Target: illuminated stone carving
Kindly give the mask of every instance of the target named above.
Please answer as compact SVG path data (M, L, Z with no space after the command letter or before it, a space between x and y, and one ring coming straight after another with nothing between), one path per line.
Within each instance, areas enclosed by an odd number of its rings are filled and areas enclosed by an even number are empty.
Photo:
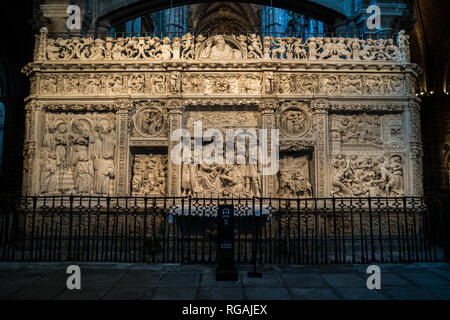
M23 194L51 195L70 194L113 196L142 195L153 196L170 195L271 196L294 197L329 196L379 196L420 195L422 191L422 145L420 137L420 120L414 86L420 69L409 61L409 39L403 31L399 33L397 39L370 39L319 37L297 38L250 35L218 35L210 37L188 34L176 38L142 37L93 39L74 36L67 39L50 39L44 29L37 37L34 60L22 69L31 80L30 96L26 98L26 131L24 145ZM224 132L228 129L280 129L280 171L274 176L262 177L258 166L246 164L175 164L171 162L171 151L177 141L170 141L174 129L185 128L192 134L193 121L203 121L203 129L214 128Z

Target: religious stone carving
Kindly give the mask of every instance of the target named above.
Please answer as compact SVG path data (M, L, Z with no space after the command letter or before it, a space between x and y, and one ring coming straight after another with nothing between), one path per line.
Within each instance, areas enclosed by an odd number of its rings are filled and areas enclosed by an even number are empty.
M110 114L92 114L86 117L69 113L64 114L47 114L46 126L40 147L40 182L39 193L44 194L53 194L68 193L106 195L112 193L110 180L114 178L114 162L116 139L114 117Z
M200 48L198 55L199 58L204 59L241 59L242 55L239 43L234 39L228 36L216 35L206 40Z
M310 122L309 118L305 110L301 108L295 107L289 107L283 110L279 118L279 124L280 128L285 135L293 137L298 137L304 134L308 130Z
M47 35L44 31L38 40L39 44L44 46L36 51L36 58L56 61L61 60L99 61L106 60L156 60L185 59L282 59L291 60L296 59L327 60L331 61L342 60L368 60L409 62L409 39L403 30L398 33L396 44L393 39L370 39L365 40L354 38L323 38L309 37L305 42L302 38L264 36L263 38L254 34L234 36L217 35L207 39L202 35L194 36L188 33L179 38L141 37L96 39L75 37L68 39L47 39Z
M278 174L278 195L285 198L310 197L312 196L312 186L310 182L309 164L307 156L284 156L280 161L280 170Z
M319 37L300 38L247 35L218 35L207 39L201 35L186 34L180 37L141 37L92 39L75 36L65 39L50 39L44 31L37 38L34 61L22 69L31 78L31 95L27 98L26 133L24 145L24 193L34 194L153 195L173 195L276 196L295 197L368 194L395 195L407 192L418 195L421 189L421 165L420 118L415 106L411 108L415 79L420 71L414 64L410 64L408 37L402 31L396 39L370 39ZM280 129L279 149L285 162L278 175L260 177L257 165L241 164L194 164L176 165L171 162L170 152L177 142L169 139L171 131L180 128L192 129L194 120L202 120L204 129L215 128L225 133L226 129ZM339 155L356 172L337 170L331 163L332 157ZM370 160L376 163L366 176L358 167L371 168ZM141 154L147 150L163 150L168 150ZM165 161L164 169L156 169Z
M160 109L156 107L145 107L137 111L134 117L134 126L138 133L143 136L154 137L160 135L166 126L166 116L164 112Z
M346 156L340 154L333 157L331 164L333 168L332 180L331 184L332 190L331 192L333 196L400 196L404 194L403 179L403 161L402 156L394 155L389 158L382 156L376 158L352 155Z
M132 178L131 187L132 195L139 196L163 196L167 195L166 185L167 173L167 155L161 154L150 153L148 154L135 154L133 157Z
M345 115L335 115L334 117L338 122L337 129L340 133L340 136L343 144L371 144L380 145L382 144L381 137L381 122L379 116L375 115L370 115L366 113L361 114Z
M187 94L230 93L243 95L260 94L264 86L266 94L275 93L279 95L309 95L318 93L339 96L352 96L359 95L376 96L387 95L400 96L410 94L409 89L405 91L411 81L406 79L402 75L381 73L373 74L353 74L339 73L331 74L327 73L313 74L294 72L261 72L246 73L230 72L226 76L222 73L175 72L167 73L152 72L136 74L132 73L115 74L63 74L59 76L55 74L46 74L41 77L39 92L44 95L76 95L119 95L123 94L138 95L151 93L156 94L169 94L182 92Z
M199 164L184 164L182 170L182 195L207 196L217 195L224 196L245 197L260 196L261 185L260 176L258 170L257 164L220 164L214 163L210 164L204 163Z

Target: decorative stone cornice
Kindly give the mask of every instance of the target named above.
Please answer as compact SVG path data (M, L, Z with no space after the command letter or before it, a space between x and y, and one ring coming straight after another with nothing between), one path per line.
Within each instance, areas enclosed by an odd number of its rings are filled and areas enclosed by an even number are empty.
M334 102L329 105L329 111L336 112L348 111L369 112L402 112L407 106L406 104L384 103L386 102L375 103L371 102L365 103L338 103Z
M91 112L95 111L100 112L104 112L117 111L118 107L113 104L99 104L95 103L81 104L68 104L60 103L56 104L52 103L50 104L43 104L43 109L47 111L54 112L68 112L72 111L79 112Z
M281 139L279 142L279 148L280 152L296 152L308 150L312 150L314 147L316 143L316 141L312 140L307 140L303 139L299 140L293 139L285 140L287 139Z

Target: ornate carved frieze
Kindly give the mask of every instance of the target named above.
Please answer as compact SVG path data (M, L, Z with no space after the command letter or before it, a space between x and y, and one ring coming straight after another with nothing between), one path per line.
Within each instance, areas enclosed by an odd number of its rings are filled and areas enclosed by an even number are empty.
M137 96L148 95L169 95L180 92L184 95L260 95L266 93L272 93L280 96L287 95L310 95L314 94L334 96L405 96L411 94L409 85L402 74L370 73L321 73L312 74L303 72L276 72L270 75L259 72L196 72L175 72L113 73L46 73L33 80L34 86L39 89L33 89L32 93L51 96L96 96L129 95Z
M281 139L279 142L279 148L280 152L299 152L307 150L313 150L316 143L316 141L315 140L295 139Z
M44 31L37 39L37 48L34 55L36 60L57 61L75 60L92 62L97 61L123 61L144 60L148 61L189 60L288 60L359 61L384 61L409 62L409 44L408 37L402 30L398 35L398 39L373 39L314 37L303 38L260 36L253 34L247 36L243 35L216 35L206 39L203 35L195 36L188 33L179 38L140 37L95 39L74 37L69 39L49 39Z
M369 101L366 103L349 103L335 102L330 104L329 110L333 112L350 112L354 111L361 112L401 112L408 106L404 102L403 104L399 103L385 102L375 102Z

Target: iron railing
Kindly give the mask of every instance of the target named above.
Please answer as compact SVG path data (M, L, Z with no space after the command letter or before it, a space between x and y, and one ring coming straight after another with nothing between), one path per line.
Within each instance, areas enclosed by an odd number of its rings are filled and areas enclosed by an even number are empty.
M313 198L309 199L255 198L128 197L61 196L31 197L1 196L0 201L0 261L84 261L145 262L149 263L166 262L199 263L216 262L217 242L217 209L220 204L234 204L234 254L236 263L257 263L298 264L400 262L431 262L445 260L448 253L448 211L439 199L428 199L411 197L389 198Z
M311 37L322 38L330 37L331 38L357 38L365 40L370 39L396 39L397 34L389 33L378 33L340 32L309 33L297 32L280 33L268 32L211 32L195 33L190 33L195 36L202 35L206 38L216 35L220 35L237 36L241 35L248 36L255 34L261 38L267 36L276 38L279 37L283 38L285 37L289 37L306 39ZM68 39L77 37L90 38L94 39L99 38L103 39L107 37L116 38L146 37L150 37L152 38L157 37L161 39L167 37L171 39L176 38L182 38L187 32L99 32L91 33L69 32L50 32L46 34L48 38L55 39L59 38Z

